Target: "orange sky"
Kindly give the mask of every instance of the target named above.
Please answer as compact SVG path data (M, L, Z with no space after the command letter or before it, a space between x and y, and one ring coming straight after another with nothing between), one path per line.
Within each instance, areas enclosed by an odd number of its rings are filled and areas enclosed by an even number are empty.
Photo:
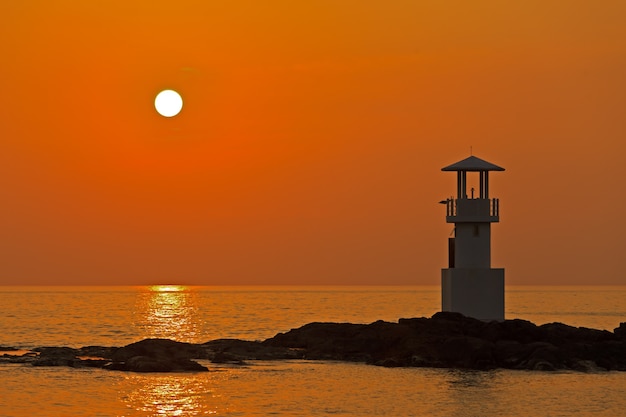
M447 238L453 228L445 222L445 207L436 203L455 193L455 175L439 169L473 154L508 169L491 175L491 193L501 201L501 223L493 226L493 267L506 267L507 284L626 284L623 268L626 202L623 182L626 177L626 2L617 1L365 1L137 1L27 0L1 3L0 99L0 284L438 284L447 256ZM166 87L178 90L186 101L181 115L168 119L156 115L152 104L155 94Z

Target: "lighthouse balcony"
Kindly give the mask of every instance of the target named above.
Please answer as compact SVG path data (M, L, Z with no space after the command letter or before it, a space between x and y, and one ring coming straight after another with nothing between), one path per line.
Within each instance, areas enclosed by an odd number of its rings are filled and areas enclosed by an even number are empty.
M446 222L451 223L471 222L486 223L499 222L499 199L478 198L468 199L469 198L458 199L450 198L446 200L447 211L446 216Z

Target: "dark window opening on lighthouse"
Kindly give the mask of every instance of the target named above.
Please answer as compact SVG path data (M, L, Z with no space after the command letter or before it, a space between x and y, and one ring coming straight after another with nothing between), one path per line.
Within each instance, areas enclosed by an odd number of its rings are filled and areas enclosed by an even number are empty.
M448 267L450 268L454 268L455 266L455 238L449 238L448 241Z
M474 225L474 236L479 236L479 227L478 225Z

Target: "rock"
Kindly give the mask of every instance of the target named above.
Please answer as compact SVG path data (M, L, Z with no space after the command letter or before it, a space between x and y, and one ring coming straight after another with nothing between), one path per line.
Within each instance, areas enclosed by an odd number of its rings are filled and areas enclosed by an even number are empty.
M35 359L30 363L34 366L60 366L77 367L77 363L81 361L76 359L54 358L43 358L39 359Z
M425 367L429 366L429 362L425 359L422 357L418 355L412 355L410 359L408 365L408 366L413 367Z
M581 361L577 361L573 364L572 369L577 371L584 372L605 372L608 370L605 368L599 367L594 361L588 360L579 360Z
M618 327L616 334L601 330L574 327L556 323L539 326L524 320L513 320L486 322L466 317L458 313L440 312L429 318L400 319L397 323L375 322L370 324L312 323L268 339L263 343L275 346L301 349L307 359L325 359L361 361L383 366L427 366L452 368L483 369L502 368L539 370L574 369L591 368L592 362L600 369L626 370L626 341L617 337L622 334Z
M138 372L146 373L153 372L199 372L208 371L208 368L188 359L169 359L171 360L146 356L134 356L129 358L124 362L113 362L105 366L104 369Z
M537 371L555 371L558 369L552 363L545 361L538 361L536 362L532 362L532 366L529 369Z
M594 361L598 366L609 370L626 371L626 341L622 340L617 341L605 341L593 344L588 344L584 355L580 355L579 359L589 359Z
M560 323L549 323L539 327L542 333L542 339L553 344L558 345L575 342L589 342L593 343L608 340L613 340L616 338L614 334L608 331L592 329L582 327L578 328Z
M107 364L111 363L111 361L106 359L81 359L80 362L80 366L86 367L99 368L104 368Z
M203 349L197 345L165 339L146 339L141 341L133 343L115 350L111 356L112 361L125 361L131 357L140 356L145 356L154 358L173 359L181 359L202 358L204 355Z
M502 340L496 342L494 348L494 356L498 367L513 369L522 368L521 364L528 358L532 351L532 349L527 345L514 340Z
M312 323L285 333L281 333L270 339L266 340L264 344L276 346L300 349L304 352L304 358L309 359L357 361L375 363L390 357L401 358L410 358L405 349L397 350L397 347L402 347L401 341L407 337L412 330L408 327L382 321L378 321L368 325L343 323Z
M398 359L394 358L386 358L384 359L379 361L374 364L378 366L393 368L394 367L401 367L406 366L404 362L405 361L399 361Z
M111 358L113 363L105 366L106 369L113 370L119 370L139 372L191 372L208 371L207 368L190 359L204 356L204 351L200 346L188 343L178 342L167 339L146 339L118 349L114 351Z
M504 341L502 340L514 341L525 344L540 340L543 338L543 332L533 323L525 320L517 319L507 320L503 322L497 323L493 326L497 328L497 333L494 341Z
M128 358L125 362L126 368L125 370L137 372L169 372L173 370L173 366L170 363L156 359L152 357L144 356L135 356Z
M349 352L362 352L361 341L355 337L356 333L365 325L342 323L310 323L296 330L292 330L286 333L280 333L272 338L265 341L265 344L277 347L286 347L305 350L307 359L335 359L341 357L347 356Z
M523 369L542 370L553 370L565 368L561 352L557 347L549 343L543 342L535 342L527 345L527 348L531 351L529 356Z
M223 364L244 365L248 365L240 356L227 352L217 352L211 360L212 363Z
M233 339L218 339L201 344L208 358L217 363L221 361L228 362L233 362L251 360L267 360L290 359L301 359L303 356L303 350L296 348L285 348L278 346L272 346L266 343Z
M15 351L20 350L17 348L8 346L4 346L0 345L0 351L8 352L9 351Z
M492 342L480 338L459 336L445 340L440 346L438 359L447 367L478 369L490 369L495 368L495 361L493 357L493 352L494 346Z
M33 366L65 366L76 367L80 361L76 356L76 350L68 347L42 347L34 350L39 353L39 356L31 362Z
M146 339L120 348L92 346L75 349L63 347L45 347L36 349L38 357L3 354L2 362L31 362L36 366L100 367L111 370L142 372L195 372L209 370L192 359L207 359L216 363L247 364L252 360L300 359L354 361L389 367L407 366L476 369L506 368L548 371L567 369L588 372L607 370L626 371L626 323L622 323L614 332L569 326L561 323L551 323L540 326L520 319L486 322L463 316L459 313L441 312L429 318L401 318L397 323L378 321L368 324L334 323L310 323L260 342L231 339L219 339L200 344L193 344L164 339Z
M3 354L0 358L0 363L10 363L19 364L32 363L38 359L37 353L31 351L21 354ZM20 352L18 350L14 352Z
M76 354L80 358L89 358L93 359L98 358L112 358L113 354L120 348L114 347L90 346L86 346L77 350Z
M42 347L40 348L34 349L35 352L39 352L39 358L59 358L74 359L77 354L77 350L67 347Z

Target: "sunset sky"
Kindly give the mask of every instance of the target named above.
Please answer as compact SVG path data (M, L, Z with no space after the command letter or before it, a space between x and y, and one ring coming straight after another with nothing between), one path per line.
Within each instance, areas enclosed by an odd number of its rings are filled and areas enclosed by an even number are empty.
M144 1L23 0L1 2L0 49L0 284L193 284L204 285L265 284L439 284L440 269L447 266L447 239L453 227L445 222L445 207L437 203L456 192L455 174L440 169L473 154L507 169L491 174L491 196L500 198L500 223L493 226L493 267L505 267L507 284L626 284L623 261L626 257L626 2L619 0L434 1L418 0L214 1L210 0ZM169 87L183 95L184 110L172 119L159 116L153 108L154 95Z

